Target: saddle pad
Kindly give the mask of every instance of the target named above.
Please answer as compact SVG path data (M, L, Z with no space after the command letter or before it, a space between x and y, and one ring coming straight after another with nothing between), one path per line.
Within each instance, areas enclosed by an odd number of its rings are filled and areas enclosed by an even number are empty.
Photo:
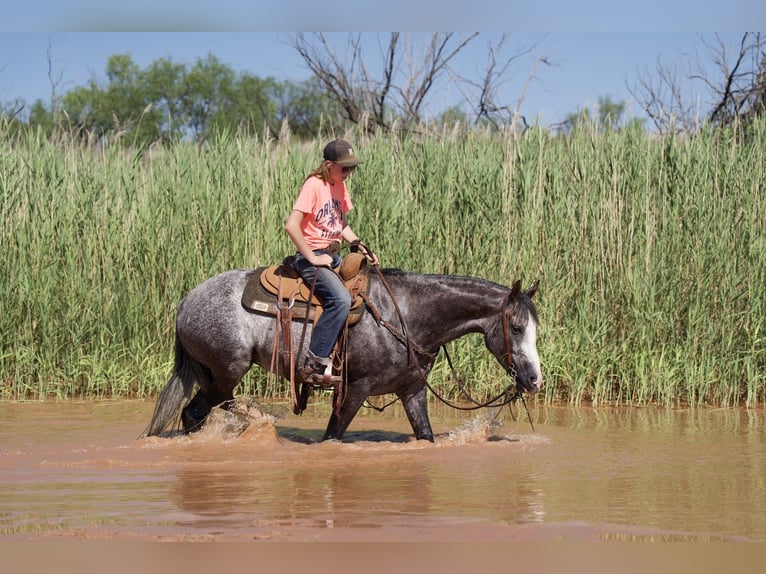
M247 310L277 315L277 294L279 277L276 273L279 264L268 268L264 267L255 269L250 273L242 295L242 304ZM306 319L307 306L306 301L310 291L302 284L300 292L296 297L292 312L293 319ZM353 325L360 319L365 307L362 297L356 296L352 303L348 319L349 325ZM297 280L283 277L284 283L282 287L283 307L289 305L289 299L296 290ZM315 296L310 311L309 320L316 320L321 313L322 308ZM361 279L361 292L367 292L368 276L364 273ZM345 283L347 287L352 286L355 278Z

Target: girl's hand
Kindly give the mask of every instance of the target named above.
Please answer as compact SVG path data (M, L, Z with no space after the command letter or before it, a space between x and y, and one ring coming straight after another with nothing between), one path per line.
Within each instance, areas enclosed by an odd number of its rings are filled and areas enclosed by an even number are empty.
M371 265L375 266L381 264L376 254L370 250L358 239L352 242L352 246L356 244L356 245Z
M333 257L327 254L323 254L317 255L312 253L312 257L308 260L313 266L318 267L327 267L331 268L333 263Z
M380 264L380 262L376 254L365 250L364 254L367 259L371 265L375 266Z

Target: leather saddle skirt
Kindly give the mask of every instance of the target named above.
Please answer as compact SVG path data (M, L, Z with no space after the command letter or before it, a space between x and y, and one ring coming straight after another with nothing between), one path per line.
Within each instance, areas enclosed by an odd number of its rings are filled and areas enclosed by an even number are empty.
M288 258L281 264L257 268L250 272L242 297L242 303L245 308L251 311L276 315L279 308L289 309L294 320L305 320L309 304L310 286L301 279L290 264L291 258ZM368 285L368 269L364 255L352 253L345 256L341 265L338 269L338 273L352 296L352 304L348 319L348 325L356 324L365 309L364 300L358 293L366 293ZM308 320L316 320L322 312L322 302L313 295Z

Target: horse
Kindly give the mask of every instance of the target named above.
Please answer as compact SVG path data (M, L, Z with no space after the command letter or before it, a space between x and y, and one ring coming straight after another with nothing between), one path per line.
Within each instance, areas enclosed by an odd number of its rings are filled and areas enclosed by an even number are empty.
M323 439L340 441L352 420L368 397L393 394L400 399L416 439L435 441L427 410L427 377L442 346L469 333L483 333L485 346L511 377L518 393L536 394L541 388L542 374L537 348L538 315L532 299L538 287L538 281L523 291L520 279L509 288L478 277L418 273L376 267L377 274L370 273L366 298L378 312L365 312L359 321L348 329L345 372L347 384L342 403L330 416ZM175 363L172 375L158 397L150 423L142 436L158 436L180 417L185 433L200 427L213 407L233 401L233 392L253 364L272 370L272 352L279 327L273 316L246 308L240 299L253 269L233 269L209 278L191 290L178 304L176 316ZM310 336L311 326L296 320L292 325L292 345L295 350Z

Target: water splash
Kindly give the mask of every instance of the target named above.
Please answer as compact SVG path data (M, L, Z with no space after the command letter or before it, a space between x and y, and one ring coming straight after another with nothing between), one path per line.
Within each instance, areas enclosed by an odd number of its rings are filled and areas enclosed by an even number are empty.
M279 417L265 412L253 403L236 402L225 409L218 407L214 408L208 416L203 427L195 436L200 440L211 441L248 440L277 439L276 422Z
M450 444L468 444L478 442L486 442L492 434L496 424L485 417L478 416L464 423L456 429L449 432L445 440Z

